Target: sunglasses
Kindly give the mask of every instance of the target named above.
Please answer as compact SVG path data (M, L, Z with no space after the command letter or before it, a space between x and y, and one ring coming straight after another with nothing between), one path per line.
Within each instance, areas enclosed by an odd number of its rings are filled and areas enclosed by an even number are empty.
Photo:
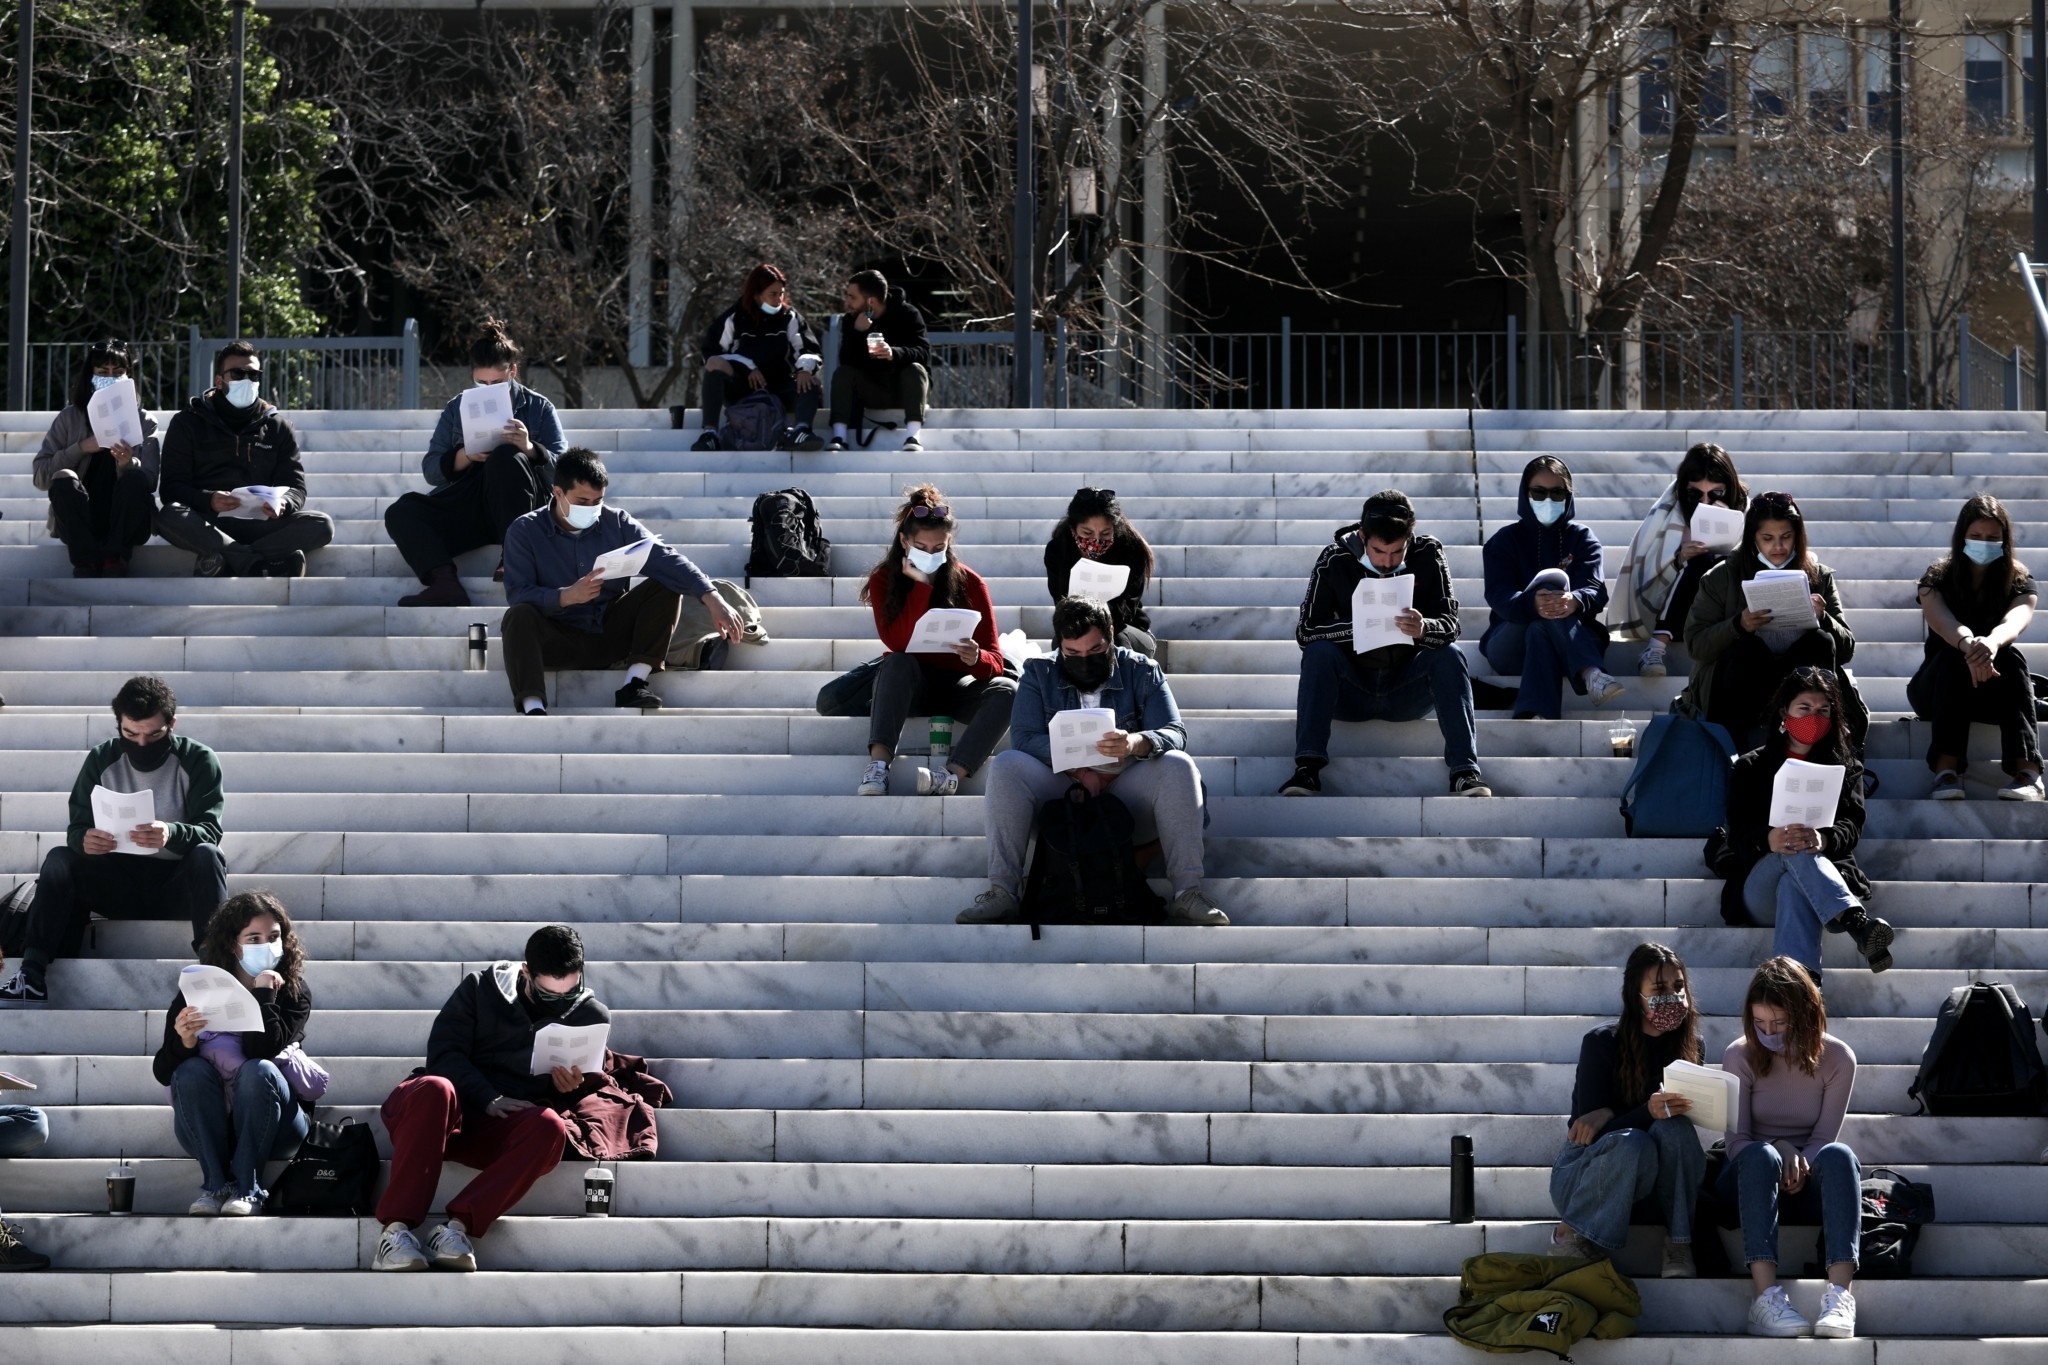
M1760 494L1754 501L1756 506L1778 513L1798 513L1797 505L1789 494L1774 491Z
M1527 490L1527 495L1531 501L1545 501L1566 502L1570 497L1570 491L1563 487L1532 487Z
M916 519L950 520L952 515L951 510L947 503L918 505L910 509L910 515Z
M261 378L262 372L259 368L245 368L237 367L226 369L221 372L225 377L232 381Z
M1831 670L1817 666L1802 666L1793 670L1791 677L1802 684L1824 684L1832 686L1837 685L1837 675Z

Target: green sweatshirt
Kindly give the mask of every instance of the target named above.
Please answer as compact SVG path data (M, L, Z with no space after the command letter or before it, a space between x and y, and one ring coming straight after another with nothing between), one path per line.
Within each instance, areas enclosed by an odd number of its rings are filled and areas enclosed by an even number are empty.
M83 834L94 827L91 795L97 785L124 792L151 790L156 798L156 816L170 828L165 848L156 856L178 858L200 843L219 845L222 837L221 816L224 803L223 778L217 755L207 745L174 733L170 739L171 755L149 771L137 767L118 736L102 742L87 753L70 797L67 845L75 852L83 852Z

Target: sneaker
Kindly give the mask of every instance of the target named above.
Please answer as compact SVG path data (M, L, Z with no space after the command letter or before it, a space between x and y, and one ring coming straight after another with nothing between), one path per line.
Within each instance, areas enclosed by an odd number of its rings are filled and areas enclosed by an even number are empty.
M1472 769L1452 775L1449 787L1450 795L1458 797L1491 797L1493 793L1478 770Z
M792 449L801 453L813 453L824 447L824 440L808 426L799 426L795 429Z
M1299 764L1294 773L1280 789L1279 794L1288 797L1317 795L1321 793L1320 769Z
M2039 774L2023 776L2013 784L1999 790L1998 797L2004 800L2027 802L2038 802L2044 800L2044 796L2048 796L2048 791L2044 791L2043 777Z
M46 1002L48 997L44 980L39 974L31 978L25 966L0 986L0 1000L29 1004Z
M901 448L904 451L916 452L923 449L920 437L916 435L911 435L906 438Z
M1955 801L1965 799L1965 793L1960 774L1954 771L1945 771L1936 774L1933 785L1929 794L1930 799L1938 801Z
M1566 1224L1558 1223L1552 1230L1549 1240L1549 1253L1556 1257L1592 1260L1607 1259L1608 1253L1597 1244L1582 1236Z
M437 1228L430 1234L422 1250L435 1269L474 1271L477 1267L472 1243L464 1231L451 1220Z
M20 1240L20 1229L16 1225L0 1220L0 1272L13 1271L29 1271L45 1269L50 1265L50 1258L27 1248Z
M194 1216L215 1216L221 1214L231 1192L228 1188L217 1190L201 1190L199 1194L188 1207L188 1214Z
M921 766L917 771L917 788L920 795L947 796L958 794L960 777L949 769L935 770Z
M220 1215L228 1217L246 1217L261 1214L265 1196L259 1192L234 1196L220 1206Z
M225 576L227 567L224 558L219 555L198 555L195 560L193 576L211 578Z
M976 897L973 903L956 915L956 924L976 924L999 923L1015 919L1021 907L1016 895L1004 888L991 884L989 888Z
M835 436L829 442L829 452L846 452L850 447L846 439Z
M629 681L615 692L615 706L623 709L660 710L664 704L662 698L653 691L647 679L636 678Z
M1844 912L1838 919L1841 931L1851 936L1860 954L1865 957L1873 974L1886 971L1893 965L1893 957L1889 947L1895 936L1892 927L1884 920L1870 916L1860 906Z
M427 1260L414 1233L404 1223L394 1222L386 1226L380 1238L372 1264L372 1270L410 1272L427 1270Z
M1200 886L1188 889L1175 897L1168 910L1169 921L1177 924L1210 927L1227 927L1230 922L1227 916L1208 896Z
M1625 690L1624 683L1596 667L1585 679L1587 693L1594 706L1601 707L1621 696Z
M887 795L890 766L886 761L875 760L870 762L856 790L857 796L882 796Z
M1691 1243L1677 1243L1667 1239L1663 1246L1661 1279L1691 1279L1698 1278Z
M715 431L707 430L702 433L690 449L695 452L718 451L721 447L719 439Z
M267 577L284 578L300 578L305 576L307 564L306 555L301 551L294 550L281 558L267 560L262 563L262 575Z
M1856 1334L1856 1306L1853 1294L1849 1289L1829 1283L1824 1291L1822 1312L1813 1325L1813 1334L1816 1338L1833 1339L1853 1339Z
M544 716L548 715L547 708L543 705L529 709L520 708L519 713L523 715L532 716Z
M1773 1286L1754 1300L1748 1314L1747 1333L1754 1336L1785 1338L1805 1337L1811 1333L1812 1325L1792 1307L1782 1286Z
M1668 673L1666 643L1660 640L1652 639L1644 648L1639 656L1638 676L1648 678L1665 677Z

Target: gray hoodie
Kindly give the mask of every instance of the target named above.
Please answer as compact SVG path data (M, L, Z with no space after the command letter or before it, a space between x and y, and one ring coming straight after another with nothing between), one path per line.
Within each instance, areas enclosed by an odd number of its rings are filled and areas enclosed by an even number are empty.
M31 470L34 487L40 491L48 492L57 473L64 470L80 475L92 452L81 449L81 442L92 435L90 420L83 409L73 405L61 410L44 438ZM157 423L145 410L140 415L145 438L135 458L155 489L160 474L160 447L156 435ZM58 531L54 511L47 520L48 535L55 536Z

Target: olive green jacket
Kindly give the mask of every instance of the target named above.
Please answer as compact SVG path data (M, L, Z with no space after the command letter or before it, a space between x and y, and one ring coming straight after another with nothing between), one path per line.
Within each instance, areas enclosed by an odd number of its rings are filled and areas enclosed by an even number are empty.
M1679 709L1693 716L1707 715L1718 662L1743 634L1738 621L1746 606L1741 580L1735 576L1736 560L1731 556L1713 567L1703 577L1686 621L1684 643L1693 663L1690 681L1679 701ZM1817 593L1826 605L1818 627L1834 638L1837 664L1849 663L1856 644L1831 570L1819 564Z

